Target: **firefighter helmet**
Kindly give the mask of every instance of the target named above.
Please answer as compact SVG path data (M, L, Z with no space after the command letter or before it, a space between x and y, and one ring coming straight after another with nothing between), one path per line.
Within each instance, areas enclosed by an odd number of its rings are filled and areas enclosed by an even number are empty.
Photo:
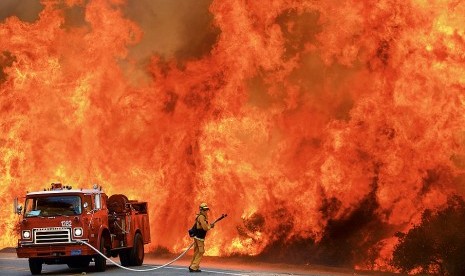
M201 203L199 207L201 211L202 210L209 210L209 208L207 204L208 203Z

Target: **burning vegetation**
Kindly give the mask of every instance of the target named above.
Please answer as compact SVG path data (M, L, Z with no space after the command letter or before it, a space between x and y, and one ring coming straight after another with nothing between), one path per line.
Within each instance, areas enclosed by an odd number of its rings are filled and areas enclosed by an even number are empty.
M149 203L152 238L151 250L163 248L176 252L190 243L185 231L191 223L199 202L207 201L212 207L212 214L229 213L229 221L209 234L207 254L224 256L233 254L259 256L264 258L319 263L385 270L411 270L397 265L395 250L401 250L396 232L409 233L426 219L422 212L442 207L453 193L462 198L465 193L465 66L465 27L462 21L465 14L465 3L453 0L307 1L274 0L269 2L228 0L206 1L43 0L39 2L14 0L0 2L0 211L9 215L13 198L56 181L76 185L101 184L109 194L120 193L136 198L143 195ZM0 247L15 245L15 215L0 217Z
M412 273L423 273L445 275L465 275L465 235L463 229L465 229L465 203L462 197L454 195L450 197L446 205L436 210L424 210L421 221L406 233L396 233L400 241L396 246L393 255L392 264L403 272Z

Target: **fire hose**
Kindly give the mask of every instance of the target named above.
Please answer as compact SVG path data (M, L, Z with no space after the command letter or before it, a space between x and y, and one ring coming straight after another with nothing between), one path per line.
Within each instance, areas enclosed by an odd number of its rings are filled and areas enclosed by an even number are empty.
M136 269L130 268L123 266L112 260L105 255L96 248L87 242L82 240L78 240L77 242L81 244L83 244L89 247L104 258L120 268L136 272L144 272L156 270L167 266L175 262L185 255L188 251L188 250L192 248L195 242L192 242L188 248L177 257L171 261L163 265L151 268L145 269ZM213 224L214 224L227 216L227 214L223 214L223 215L212 223Z
M157 267L146 269L136 269L125 267L112 260L106 256L96 248L88 243L82 240L77 242L88 246L101 256L115 265L123 269L136 272L144 272L151 271L165 267L173 263L179 259L186 254L189 249L194 245L194 242L182 253L177 257L173 260L163 265Z

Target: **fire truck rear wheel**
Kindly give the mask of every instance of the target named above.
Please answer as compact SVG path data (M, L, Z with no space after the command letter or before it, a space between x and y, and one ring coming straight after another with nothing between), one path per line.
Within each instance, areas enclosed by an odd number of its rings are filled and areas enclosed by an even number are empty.
M140 266L143 264L144 256L144 246L142 236L140 233L136 233L134 240L134 244L130 254L130 261L131 265L136 266Z
M32 275L39 275L41 274L42 266L42 261L39 259L29 258L29 265L30 271Z
M99 254L95 257L95 267L96 271L101 272L105 271L106 269L106 260L104 257ZM105 236L102 236L101 238L99 250L101 253L105 254Z

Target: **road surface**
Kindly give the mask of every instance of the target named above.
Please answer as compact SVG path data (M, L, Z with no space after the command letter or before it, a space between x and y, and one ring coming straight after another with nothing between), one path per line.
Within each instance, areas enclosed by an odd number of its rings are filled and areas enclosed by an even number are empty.
M185 256L184 258L169 266L156 270L145 272L133 272L122 269L114 265L107 261L107 270L104 272L95 272L93 261L87 269L69 269L67 265L43 265L42 272L43 275L87 275L92 274L97 276L113 275L117 276L130 275L208 275L216 276L220 275L243 276L248 275L252 276L259 275L296 275L327 276L331 275L338 276L345 276L364 275L371 276L380 274L368 273L364 273L348 269L313 267L294 266L282 264L268 264L237 260L233 260L226 258L214 258L204 257L202 264L202 273L189 273L188 266L191 256ZM29 269L27 259L18 259L13 249L0 251L0 275L4 276L11 275L31 275ZM146 255L143 266L137 267L130 267L136 269L147 269L162 265L170 261L168 258L159 258ZM113 258L112 260L119 263L119 258Z

